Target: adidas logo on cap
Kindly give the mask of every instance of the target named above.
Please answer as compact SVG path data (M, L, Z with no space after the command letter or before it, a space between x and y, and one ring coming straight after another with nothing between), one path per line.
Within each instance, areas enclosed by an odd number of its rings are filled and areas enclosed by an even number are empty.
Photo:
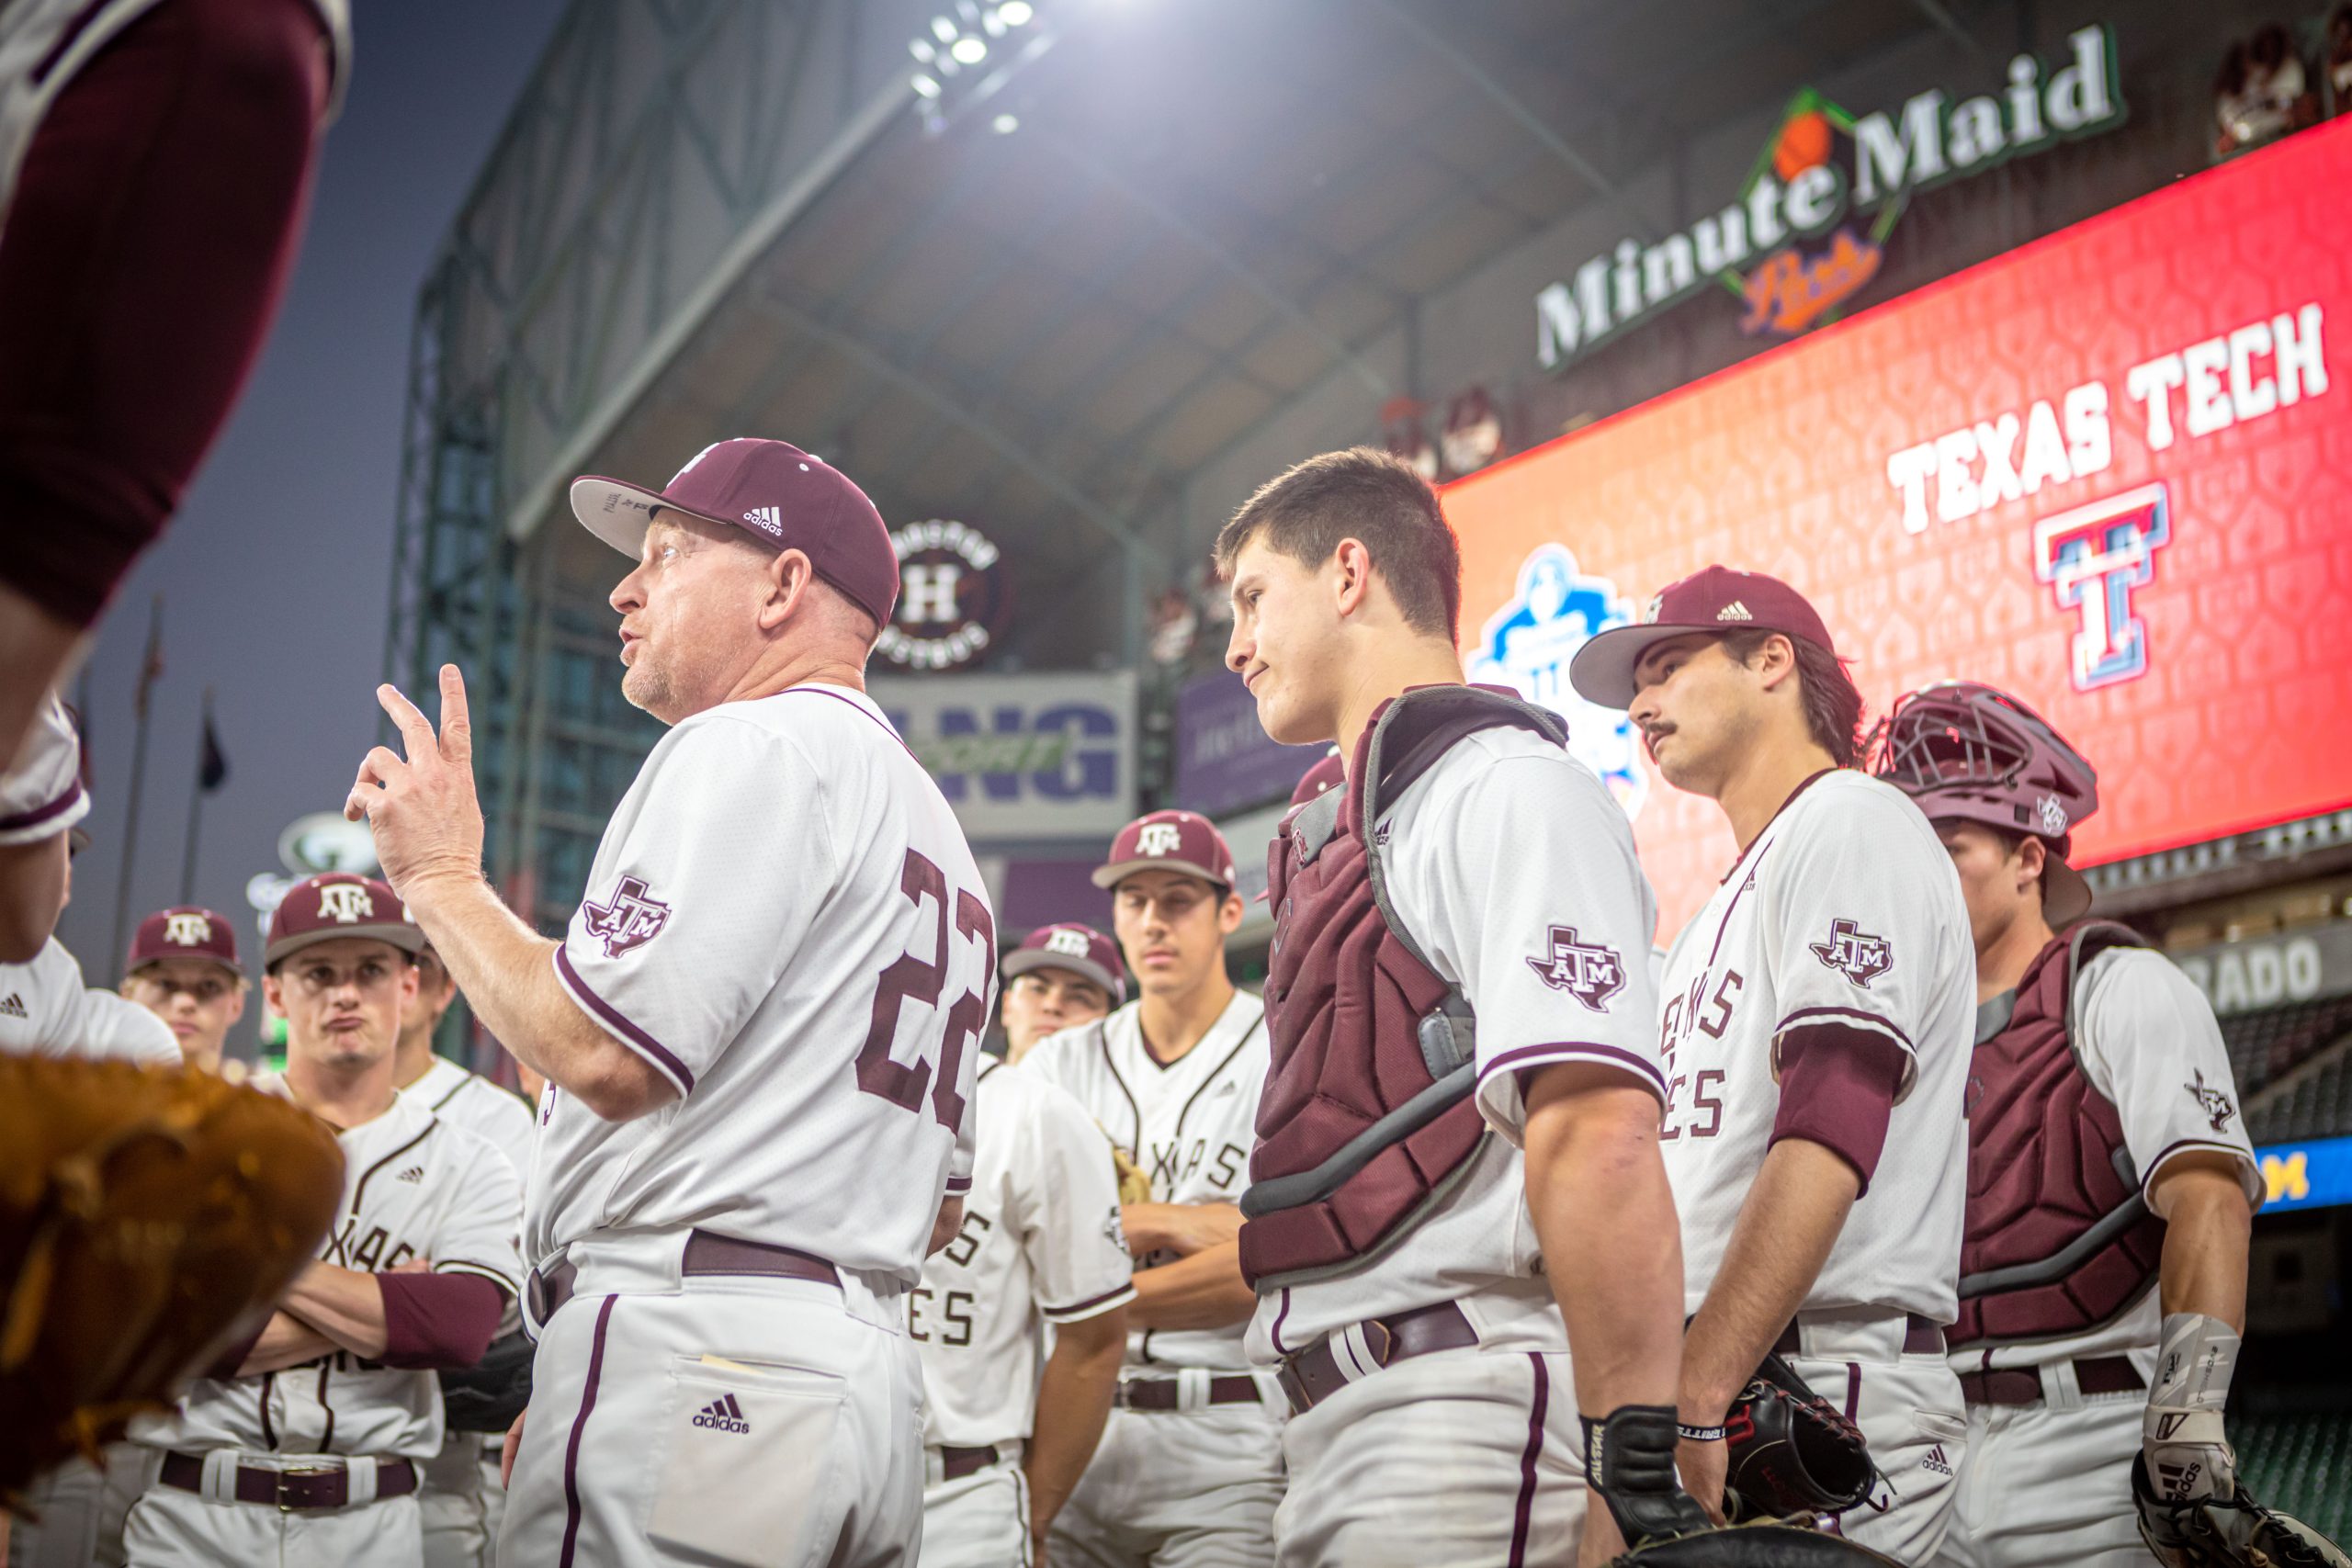
M1735 601L1718 611L1716 618L1718 622L1739 621L1753 621L1753 615L1741 601Z
M778 507L769 506L756 508L743 514L744 521L771 533L780 532L780 514Z
M739 1434L749 1434L752 1427L744 1417L735 1396L729 1393L708 1404L693 1418L693 1427Z

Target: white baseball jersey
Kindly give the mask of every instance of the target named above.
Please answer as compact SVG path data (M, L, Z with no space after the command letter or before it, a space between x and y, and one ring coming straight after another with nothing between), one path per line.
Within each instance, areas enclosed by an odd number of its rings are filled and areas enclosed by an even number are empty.
M1695 1313L1713 1281L1742 1206L1767 1153L1780 1106L1779 1052L1783 1033L1813 1025L1843 1025L1888 1040L1905 1055L1904 1076L1874 1177L1851 1211L1804 1305L1808 1309L1878 1306L1953 1320L1967 1170L1963 1099L1973 1032L1975 957L1965 905L1949 854L1917 806L1893 786L1852 770L1833 770L1802 784L1736 862L1718 890L1677 937L1668 959L1659 1033L1669 1093L1662 1148L1683 1227L1687 1307Z
M14 846L40 841L65 831L90 813L91 802L80 781L80 741L60 701L52 694L42 706L13 765L0 770L0 845Z
M86 987L78 962L53 936L28 964L0 965L0 1050L43 1055L112 1058L177 1068L185 1059L172 1029L147 1009L111 991Z
M1261 1361L1300 1350L1326 1333L1371 1318L1460 1299L1489 1340L1508 1326L1532 1342L1565 1346L1565 1330L1550 1291L1534 1287L1542 1255L1525 1199L1520 1072L1558 1063L1591 1063L1620 1069L1655 1094L1664 1094L1655 1054L1655 998L1647 956L1657 919L1653 893L1639 865L1628 819L1590 769L1535 733L1498 727L1460 740L1382 813L1377 828L1392 909L1441 976L1464 990L1476 1016L1477 1105L1500 1137L1488 1139L1457 1190L1375 1261L1331 1278L1263 1292L1250 1328L1250 1349Z
M960 827L938 788L864 693L810 683L756 700L726 703L679 723L656 746L605 829L581 907L554 958L562 985L589 1017L668 1077L680 1098L647 1117L612 1123L555 1089L526 1185L526 1255L536 1262L598 1228L705 1228L737 1239L795 1247L846 1267L915 1283L944 1192L964 1191L972 1172L969 1109L979 1035L991 1014L996 958L992 912Z
M2076 976L2074 1011L2079 1022L2075 1056L2093 1087L2118 1110L2126 1145L2146 1192L2168 1160L2194 1151L2234 1156L2247 1200L2258 1209L2267 1190L2243 1123L2232 1067L2211 1008L2183 971L2157 952L2140 948L2111 948L2094 957ZM2153 1288L2115 1321L2086 1333L2061 1339L1952 1352L1955 1370L2037 1365L2142 1350L2152 1367L2163 1319L2158 1292Z
M472 1273L490 1280L512 1299L521 1272L514 1247L521 1201L517 1178L504 1157L484 1139L435 1117L415 1100L397 1096L385 1114L337 1135L345 1158L344 1200L319 1257L335 1267L380 1274L413 1258L428 1259L435 1273ZM401 1457L422 1463L441 1448L445 1422L437 1376L431 1371L393 1369L339 1351L314 1361L257 1376L196 1381L171 1416L147 1418L132 1427L133 1439L157 1449ZM281 1079L262 1074L254 1085L283 1092Z
M506 1156L519 1177L527 1171L537 1119L530 1105L519 1096L436 1054L424 1075L401 1092L422 1102L439 1118L471 1131L490 1142Z
M1254 1118L1270 1061L1261 1001L1254 995L1240 991L1200 1042L1180 1060L1163 1066L1143 1043L1139 1001L1125 1005L1099 1022L1059 1032L1039 1043L1021 1065L1070 1093L1150 1179L1153 1201L1171 1203L1238 1203L1248 1183L1248 1160L1255 1143ZM1138 1330L1129 1337L1130 1367L1198 1367L1232 1371L1246 1369L1242 1325L1206 1330ZM1174 1260L1155 1255L1141 1261L1148 1268Z
M1100 1129L1075 1100L1043 1078L991 1061L978 1074L976 1113L984 1129L960 1234L924 1264L922 1285L909 1294L910 1332L918 1348L929 1403L925 1441L936 1445L983 1447L1032 1435L1039 1366L1040 1323L1069 1323L1101 1314L1132 1299L1131 1263L1122 1231L1116 1170Z

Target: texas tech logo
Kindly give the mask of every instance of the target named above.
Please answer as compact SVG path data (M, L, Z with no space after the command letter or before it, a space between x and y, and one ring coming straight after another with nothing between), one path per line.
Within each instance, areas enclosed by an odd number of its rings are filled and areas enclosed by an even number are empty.
M164 940L171 944L187 947L203 946L211 941L211 929L209 918L201 912L170 914L166 916Z
M1840 918L1833 921L1829 941L1810 944L1810 949L1825 965L1842 974L1854 985L1864 987L1893 966L1891 947L1885 939L1860 931L1854 920Z
M637 877L622 877L608 903L601 905L592 902L582 906L588 933L602 940L607 958L616 958L650 940L663 928L671 913L671 907L649 896L646 883Z
M320 888L320 909L322 918L344 924L355 924L374 916L372 896L364 885L356 883L328 884Z
M1147 825L1140 829L1137 852L1144 858L1165 858L1176 855L1181 849L1181 830L1175 824L1159 823Z
M2034 527L2033 559L2037 580L2051 586L2057 606L2076 612L2076 628L2070 644L2070 675L2075 690L2088 691L2142 676L2149 667L2150 650L2145 622L2134 613L2132 592L2153 581L2154 552L2169 543L2169 505L2166 487L2160 481L2041 520Z
M1617 953L1606 947L1578 942L1574 928L1556 926L1549 928L1546 956L1526 960L1547 987L1567 992L1592 1011L1604 1011L1610 999L1625 986L1625 973Z

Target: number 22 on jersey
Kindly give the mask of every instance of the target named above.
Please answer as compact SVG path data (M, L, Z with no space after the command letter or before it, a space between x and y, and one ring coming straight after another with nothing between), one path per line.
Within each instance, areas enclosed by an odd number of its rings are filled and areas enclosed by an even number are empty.
M987 1024L989 979L996 968L994 926L985 901L972 890L950 889L942 869L917 851L908 850L902 872L901 891L920 909L927 898L937 911L932 958L902 955L881 971L874 998L871 1026L854 1064L859 1089L919 1114L928 1088L933 1116L953 1134L962 1126L966 1100L957 1090L963 1053ZM954 939L976 939L980 961L974 987L962 993L947 1010L934 1078L933 1061L921 1055L910 1064L891 1055L902 1009L909 999L936 1010L948 985L951 958L951 905Z

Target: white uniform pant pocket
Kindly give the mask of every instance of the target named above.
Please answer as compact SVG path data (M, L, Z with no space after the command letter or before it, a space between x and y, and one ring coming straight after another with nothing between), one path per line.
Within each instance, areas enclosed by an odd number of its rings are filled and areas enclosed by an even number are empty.
M647 1527L653 1541L714 1562L792 1568L816 1562L835 1543L846 1503L838 1494L835 1436L847 1393L842 1378L788 1366L681 1356L673 1361L670 1409L659 1434L660 1452L650 1457L659 1477Z

